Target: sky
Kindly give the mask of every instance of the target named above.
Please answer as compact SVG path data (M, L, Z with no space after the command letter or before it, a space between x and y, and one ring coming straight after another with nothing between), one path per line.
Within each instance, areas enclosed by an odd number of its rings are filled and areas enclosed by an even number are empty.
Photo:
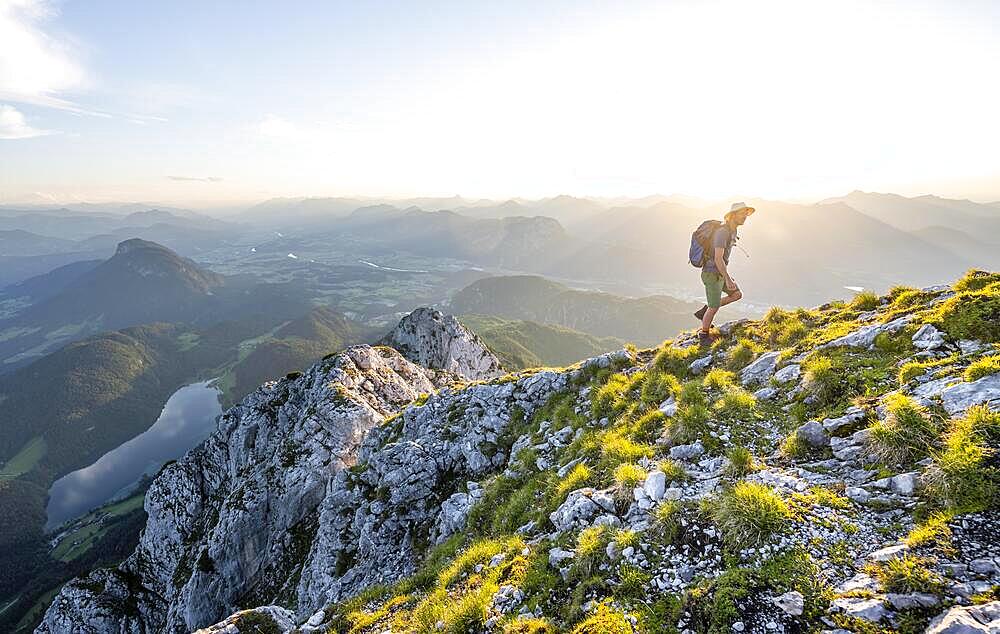
M732 195L799 200L844 194L855 189L1000 201L1000 72L1000 3L993 0L772 0L444 2L222 1L0 0L0 202L150 201L196 204L259 200L275 196L406 196L541 197L554 195L633 196L676 193L715 199Z

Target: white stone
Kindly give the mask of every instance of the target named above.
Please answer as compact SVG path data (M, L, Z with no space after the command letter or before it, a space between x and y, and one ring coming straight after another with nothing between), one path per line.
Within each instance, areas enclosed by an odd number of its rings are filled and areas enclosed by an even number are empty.
M655 501L659 501L663 497L666 486L666 476L661 470L652 470L647 476L643 485L644 492L649 498Z
M1000 630L1000 600L984 604L969 606L957 606L951 608L931 621L924 634L997 634Z
M915 347L921 350L934 350L944 345L945 343L944 335L934 326L930 324L923 324L912 337L912 342Z
M800 616L804 610L804 597L799 591L790 591L772 599L773 603L785 613L794 616Z
M741 373L741 383L746 387L764 382L774 373L780 352L773 351L762 354L755 360L743 369Z
M945 410L952 416L963 413L972 406L983 404L994 410L1000 409L1000 373L995 373L981 378L972 382L962 382L946 388L942 391L941 396Z
M864 348L872 347L876 338L883 333L895 333L905 327L912 319L912 315L905 315L885 324L876 324L864 326L853 332L816 347L819 349L842 346Z
M774 380L781 384L785 384L799 379L801 372L801 366L798 364L789 364L777 371L774 375Z
M695 360L689 365L689 369L692 374L702 374L713 361L713 355L710 354L706 356Z

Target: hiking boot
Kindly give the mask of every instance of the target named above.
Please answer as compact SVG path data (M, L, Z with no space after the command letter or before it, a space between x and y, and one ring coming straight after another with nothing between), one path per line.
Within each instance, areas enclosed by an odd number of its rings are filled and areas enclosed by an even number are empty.
M721 335L713 332L709 332L699 331L698 337L700 345L710 345L721 338Z
M707 310L709 306L705 305L693 314L698 321L702 321Z

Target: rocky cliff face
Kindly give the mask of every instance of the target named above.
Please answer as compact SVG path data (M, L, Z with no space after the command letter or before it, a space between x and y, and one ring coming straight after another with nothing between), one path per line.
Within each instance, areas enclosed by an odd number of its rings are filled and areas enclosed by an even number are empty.
M500 362L476 336L468 331L455 317L431 308L418 308L402 319L398 325L383 339L382 343L397 350L413 362L423 366L447 370L467 377L484 378L494 378L503 374Z
M67 584L46 615L39 632L127 631L288 632L752 632L995 632L1000 625L1000 468L996 462L1000 447L1000 275L976 273L949 287L904 290L806 311L772 311L764 320L726 324L722 341L707 349L685 335L655 350L612 353L564 370L512 376L462 387L385 349L356 348L316 366L300 378L264 387L226 415L217 435L160 475L146 503L151 519L137 551L122 567Z

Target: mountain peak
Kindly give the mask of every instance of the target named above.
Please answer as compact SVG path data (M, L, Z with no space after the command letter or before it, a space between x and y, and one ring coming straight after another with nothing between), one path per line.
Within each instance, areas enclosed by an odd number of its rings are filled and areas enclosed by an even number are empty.
M402 319L396 327L382 339L382 343L394 348L411 361L425 367L450 371L461 375L467 379L476 380L494 378L503 374L499 360L475 334L466 328L453 316L429 307L422 307L416 309Z

